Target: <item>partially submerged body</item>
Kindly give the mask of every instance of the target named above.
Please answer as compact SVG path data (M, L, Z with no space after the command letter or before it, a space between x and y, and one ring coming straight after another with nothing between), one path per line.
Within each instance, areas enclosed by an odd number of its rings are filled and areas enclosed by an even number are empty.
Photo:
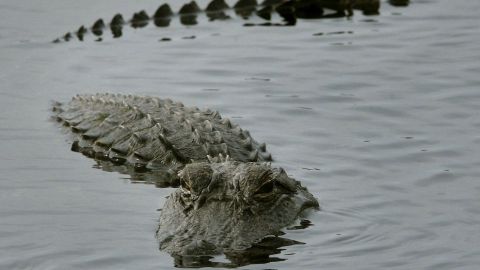
M149 97L130 96L107 94L99 94L90 96L76 96L67 104L63 105L59 103L54 105L55 119L72 131L73 139L72 150L80 152L87 156L109 161L116 165L126 165L138 172L146 171L161 172L174 184L177 180L177 172L188 163L216 160L221 156L229 156L233 160L245 162L254 161L271 161L272 157L266 150L266 145L257 143L251 136L249 132L232 123L228 118L222 118L218 112L186 107L181 103Z
M318 202L299 182L291 178L280 168L273 168L265 162L272 159L264 144L257 143L248 132L235 125L215 111L186 107L180 103L155 98L106 94L99 94L92 96L76 96L67 104L55 103L53 108L55 119L72 132L73 141L72 149L98 160L130 168L134 171L150 172L168 179L172 185L180 186L167 200L161 214L157 234L161 249L175 255L204 255L242 251L248 249L266 237L277 235L281 229L294 222L305 209L318 209Z
M352 16L354 9L360 10L367 15L374 15L379 13L380 4L380 0L266 0L260 3L255 0L239 0L231 7L223 0L211 0L203 11L194 0L183 5L178 12L174 12L168 4L162 4L150 17L147 11L143 10L133 14L132 18L127 20L120 14L115 14L108 24L102 18L95 21L91 27L80 26L78 30L72 32L68 32L61 37L54 40L55 44L64 41L69 41L75 37L82 42L87 34L91 33L96 37L96 41L102 41L104 32L110 30L113 38L117 38L122 37L124 26L129 25L133 28L141 28L146 26L151 22L158 27L168 27L173 19L178 18L181 24L189 26L198 24L197 17L201 15L207 16L209 20L224 20L229 19L234 15L246 20L253 16L257 17L261 21L258 23L250 22L243 25L248 26L290 26L295 25L298 19L317 19L347 17ZM409 0L395 0L402 2ZM275 17L282 19L275 21Z
M247 249L267 236L278 235L281 229L291 224L302 214L303 210L311 208L318 209L318 201L300 183L291 178L280 168L273 168L269 165L264 163L244 163L233 161L225 161L218 163L197 163L188 165L185 169L180 172L181 187L171 194L163 208L157 233L161 248L173 254L184 255L206 255Z

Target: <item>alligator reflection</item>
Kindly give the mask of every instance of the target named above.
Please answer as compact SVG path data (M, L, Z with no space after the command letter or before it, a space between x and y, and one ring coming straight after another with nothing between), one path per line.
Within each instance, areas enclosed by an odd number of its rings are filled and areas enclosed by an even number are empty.
M256 23L252 22L244 24L246 26L292 26L296 24L298 19L322 19L348 17L353 16L355 10L360 10L365 15L378 15L380 7L380 0L265 0L259 5L256 0L240 0L231 7L223 0L212 0L203 11L195 1L183 5L177 13L174 13L168 4L162 4L151 17L143 10L134 14L129 21L125 21L121 14L116 14L108 25L114 38L122 37L124 25L129 25L133 28L142 28L147 26L151 20L156 27L168 27L174 17L178 17L181 24L189 26L198 24L197 17L201 14L206 15L210 21L230 19L233 16L238 16L246 20L255 17L269 22ZM63 37L55 39L53 42L69 41L75 36L82 42L86 34L90 32L97 37L97 41L101 41L104 31L107 27L102 18L98 20L88 29L82 25L77 31L66 33ZM409 5L409 0L389 0L389 3L394 6L405 6ZM271 22L273 14L277 14L282 20L281 22ZM234 14L229 14L232 10Z
M104 171L111 172L115 172L129 176L128 179L133 183L139 183L152 184L159 188L178 187L179 183L178 178L173 175L165 170L145 171L137 170L128 166L124 165L114 165L111 161L107 161L95 159L96 163L93 167Z
M389 3L394 6L408 6L410 1L411 0L389 0Z
M187 268L197 267L233 268L253 264L263 264L273 262L284 261L287 259L276 257L272 257L272 255L279 254L283 251L282 247L290 246L291 245L304 244L304 243L277 236L277 237L272 236L264 239L252 247L242 251L225 252L225 256L230 262L222 262L214 261L216 257L210 256L173 256L175 267L189 267Z

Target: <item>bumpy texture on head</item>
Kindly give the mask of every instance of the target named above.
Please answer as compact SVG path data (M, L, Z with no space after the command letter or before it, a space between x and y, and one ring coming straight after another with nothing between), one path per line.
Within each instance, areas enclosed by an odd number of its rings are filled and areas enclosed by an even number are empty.
M177 255L205 255L244 249L248 248L268 235L275 235L284 227L292 223L305 208L318 208L318 202L299 182L287 176L282 169L271 167L267 164L253 163L242 163L234 161L227 161L219 163L197 163L187 165L180 173L181 188L177 189L168 199L163 208L157 233L160 243L160 248Z

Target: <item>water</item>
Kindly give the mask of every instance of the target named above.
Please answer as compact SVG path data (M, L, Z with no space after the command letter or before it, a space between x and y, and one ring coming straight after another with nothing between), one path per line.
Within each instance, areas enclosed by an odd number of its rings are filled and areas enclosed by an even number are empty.
M130 15L141 9L152 12L160 4L156 1L92 1L55 0L47 2L3 0L0 5L0 168L0 269L170 269L175 263L169 255L159 250L154 235L159 209L172 189L131 183L126 175L93 169L95 162L69 150L67 138L49 119L49 101L54 100L66 101L76 93L111 92L169 97L189 105L216 109L250 131L256 140L266 142L277 166L282 166L318 197L323 209L308 218L314 225L302 230L286 230L286 237L306 243L287 247L275 257L281 261L242 267L246 269L476 269L480 263L479 197L480 142L478 112L480 108L479 1L417 0L405 8L394 7L383 1L380 16L366 17L357 12L352 19L302 20L294 27L243 27L240 20L210 23L203 19L195 27L185 27L177 23L166 29L151 28L126 30L122 39L51 44L51 40L84 24L92 24L98 17L110 18L117 12ZM163 37L171 38L171 42L158 42ZM182 4L174 2L175 11ZM226 260L221 255L214 260Z

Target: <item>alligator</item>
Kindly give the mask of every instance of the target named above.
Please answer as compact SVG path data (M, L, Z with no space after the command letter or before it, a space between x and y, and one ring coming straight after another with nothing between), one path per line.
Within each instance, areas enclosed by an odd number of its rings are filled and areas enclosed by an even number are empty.
M316 199L297 181L291 178L280 168L272 168L269 164L262 163L231 161L227 158L218 163L193 163L188 165L179 173L181 180L181 187L172 194L164 205L157 232L161 249L176 255L207 255L247 249L269 235L278 235L279 231L289 225L299 217L305 209L319 207Z
M156 27L168 27L174 17L178 17L181 24L189 26L197 24L197 19L198 15L203 14L207 16L210 21L221 20L225 20L235 16L247 19L254 15L259 18L266 21L262 23L245 23L244 26L291 26L295 25L298 19L317 19L347 17L352 16L354 9L360 10L366 15L375 15L379 14L380 0L265 0L259 5L256 0L240 0L231 7L223 0L212 0L203 11L195 1L184 4L177 13L173 12L171 7L167 4L163 4L150 16L143 10L133 14L132 18L128 21L120 14L116 14L107 25L103 19L96 20L92 26L88 28L83 25L73 32L68 32L61 37L55 39L53 42L58 43L62 41L69 41L76 37L78 40L83 41L86 35L90 33L97 37L96 41L101 41L105 30L109 28L114 39L122 36L124 26L129 25L133 28L141 28L146 26L152 21ZM389 0L390 4L396 6L403 6L408 5L409 0ZM282 22L273 22L272 13L278 14L283 20Z
M174 186L180 186L168 198L162 210L157 233L161 249L173 255L204 255L233 252L247 249L269 235L278 235L279 231L296 220L307 209L319 209L319 203L310 192L297 181L287 175L283 169L271 167L272 155L266 151L266 144L255 141L248 131L244 130L227 118L222 118L218 111L202 110L165 99L114 94L76 95L66 104L54 102L52 110L56 120L69 130L73 141L71 149L97 160L131 168L135 171L153 173L168 180Z
M132 175L132 179L146 179L162 187L169 186L178 187L167 199L161 212L156 233L160 249L170 253L175 259L177 266L199 266L198 262L189 260L199 257L201 266L219 266L228 267L269 260L262 258L278 252L278 247L300 242L281 238L281 230L301 218L306 210L320 208L317 200L300 182L288 176L283 169L271 167L272 156L266 149L266 144L255 141L248 131L244 130L227 118L223 118L217 111L203 110L166 99L115 94L76 95L67 103L53 102L54 117L71 134L72 140L71 150L81 153L96 160L101 168L108 171L113 170ZM177 14L166 4L161 5L151 18L144 10L137 13L127 23L119 13L108 24L114 38L122 37L122 28L128 24L135 28L145 27L151 20L157 27L167 27L174 17L178 17L183 25L195 25L197 16L202 12L211 20L224 20L231 17L228 11L246 19L253 15L270 22L257 24L245 22L245 26L293 26L299 18L325 18L353 16L353 9L360 9L366 15L378 14L380 0L266 0L260 4L253 0L240 0L231 8L222 0L212 0L203 12L194 1L184 5ZM82 42L88 33L92 33L100 42L107 25L100 18L89 28L82 26L76 31L65 35L53 42L68 41L75 37ZM208 255L224 253L234 264L210 264ZM390 4L397 6L408 5L409 0L389 0ZM283 19L281 23L271 23L273 11Z

